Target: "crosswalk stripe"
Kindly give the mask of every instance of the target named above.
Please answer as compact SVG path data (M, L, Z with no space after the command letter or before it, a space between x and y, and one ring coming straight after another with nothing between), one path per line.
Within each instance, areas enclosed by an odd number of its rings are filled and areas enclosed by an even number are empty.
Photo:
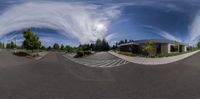
M115 61L111 64L107 65L107 67L108 67L112 66L122 60L120 59L119 59Z
M116 64L116 66L120 65L126 60L122 60Z
M98 60L84 59L76 58L78 59L74 58L72 57L74 56L67 55L63 55L64 57L72 61L86 66L95 67L106 67L104 68L109 67L114 67L126 64L128 63L128 61L121 59L106 60Z
M89 65L98 66L106 63L108 62L101 62L97 63L89 63L84 65Z

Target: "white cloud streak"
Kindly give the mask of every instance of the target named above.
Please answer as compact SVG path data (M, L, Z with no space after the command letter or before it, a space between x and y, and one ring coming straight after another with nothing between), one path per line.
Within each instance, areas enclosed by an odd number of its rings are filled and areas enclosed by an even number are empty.
M151 26L141 26L152 30L152 32L157 34L158 35L159 35L164 38L170 40L181 42L181 40L167 32L158 28Z
M106 36L107 30L103 31L97 31L96 26L98 24L104 24L106 28L108 28L111 21L119 16L120 14L119 6L114 5L116 6L103 7L95 5L83 3L74 3L58 2L54 2L47 1L43 2L28 2L21 4L15 5L5 10L3 14L1 15L0 16L0 35L1 37L11 32L21 30L25 28L31 28L29 27L40 28L48 28L57 30L61 33L66 36L70 36L76 38L78 38L81 43L87 43L91 41L93 41L99 38Z
M197 44L197 43L200 39L200 12L196 14L196 17L195 17L193 22L190 28L190 31L188 36L187 41L190 45L194 45Z

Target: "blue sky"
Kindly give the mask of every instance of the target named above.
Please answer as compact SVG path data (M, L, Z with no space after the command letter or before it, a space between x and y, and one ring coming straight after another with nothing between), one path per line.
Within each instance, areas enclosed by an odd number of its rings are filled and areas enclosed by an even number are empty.
M47 46L56 43L75 46L81 43L87 43L95 41L98 38L104 37L108 40L110 44L114 44L117 41L123 39L130 39L134 40L145 39L161 39L159 38L174 40L191 44L192 45L196 44L200 38L200 12L199 14L200 6L200 0L56 0L58 1L50 0L0 0L0 33L1 41L6 43L15 40L20 44L23 40L22 32L24 28L33 28L33 31L40 37L43 44Z

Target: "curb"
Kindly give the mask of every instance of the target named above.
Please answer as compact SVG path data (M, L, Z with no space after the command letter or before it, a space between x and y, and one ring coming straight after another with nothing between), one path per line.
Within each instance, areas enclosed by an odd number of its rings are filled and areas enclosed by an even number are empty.
M30 57L28 56L26 57L34 60L39 60L45 58L49 53L49 52L45 54L38 57Z
M200 50L199 50L192 52L179 55L175 56L168 57L158 58L150 58L138 57L134 57L122 55L114 52L109 51L108 53L109 53L119 58L123 59L132 63L134 63L144 65L160 65L167 64L179 61L189 57L199 52L200 52Z

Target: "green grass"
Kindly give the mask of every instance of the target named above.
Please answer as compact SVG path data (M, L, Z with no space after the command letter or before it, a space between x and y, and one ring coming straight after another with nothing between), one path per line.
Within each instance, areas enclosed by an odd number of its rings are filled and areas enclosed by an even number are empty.
M190 50L192 51L183 52L179 53L177 52L171 53L167 53L152 55L150 56L146 54L142 54L136 53L127 52L119 51L118 54L120 54L128 56L137 56L149 58L157 58L168 57L180 55L188 53L195 51L197 50Z
M133 53L131 52L124 52L121 51L117 53L120 54L128 56L133 56Z

